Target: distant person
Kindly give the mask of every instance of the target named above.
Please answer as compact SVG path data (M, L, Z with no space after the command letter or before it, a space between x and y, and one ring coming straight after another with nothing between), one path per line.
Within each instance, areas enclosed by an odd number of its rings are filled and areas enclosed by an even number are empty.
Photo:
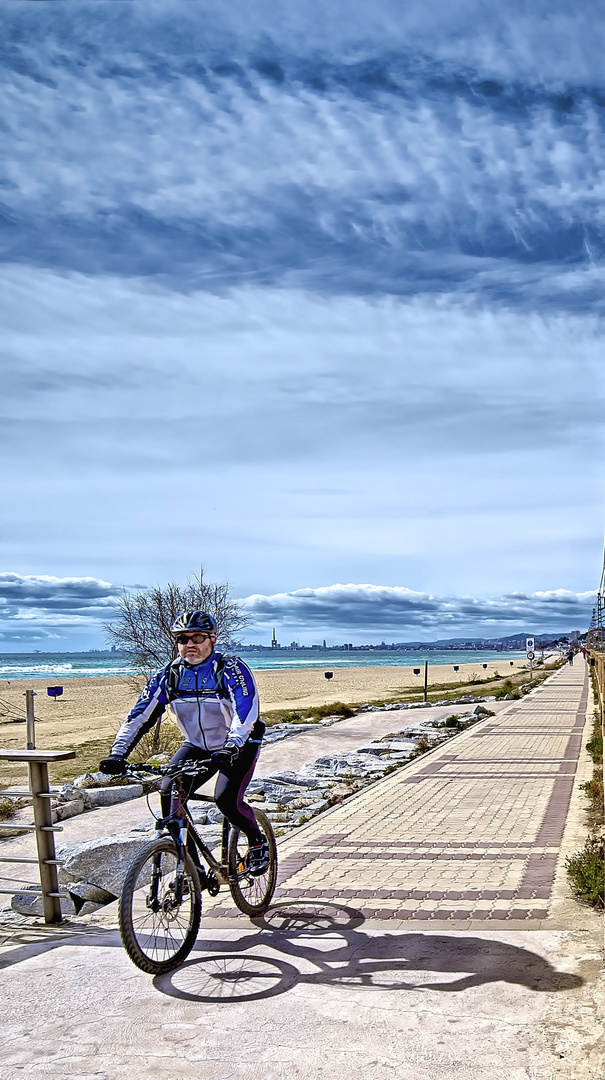
M254 771L266 727L259 716L258 690L252 673L243 660L216 652L217 623L211 615L199 610L182 612L170 627L178 645L179 657L167 664L151 677L133 708L119 729L108 757L99 762L104 773L118 775L126 771L126 758L143 736L154 726L169 703L176 716L176 722L185 740L171 759L170 765L178 766L187 761L210 762L218 773L215 789L216 806L249 840L251 871L260 875L268 866L269 850L251 807L242 799ZM166 776L161 785L162 814L166 817L170 811L170 778ZM186 779L186 792L189 796L201 784L196 777Z
M574 653L573 648L570 648L567 653L567 658L571 666L573 666L574 657Z

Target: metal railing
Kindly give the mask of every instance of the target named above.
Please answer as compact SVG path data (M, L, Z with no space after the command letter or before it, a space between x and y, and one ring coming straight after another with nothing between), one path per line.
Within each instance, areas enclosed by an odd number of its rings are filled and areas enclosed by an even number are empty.
M38 893L42 898L44 919L46 923L58 923L62 921L61 904L58 879L58 866L61 861L56 859L54 833L63 831L61 826L53 825L51 802L53 795L49 787L48 764L75 758L77 753L71 750L61 751L28 750L0 750L0 761L19 762L27 763L29 775L29 790L0 791L0 796L32 799L33 805L34 825L16 825L9 822L0 824L0 830L8 830L12 832L35 833L37 848L37 858L16 857L0 855L0 862L39 864L40 888ZM19 889L0 889L0 893L14 895ZM35 893L29 887L27 893Z
M587 650L592 650L596 652L605 652L605 629L601 627L596 627L588 631L586 641L586 646Z
M588 662L594 673L597 693L597 706L599 710L602 746L605 746L605 644L603 638L604 630L598 629L589 631L587 638L587 656ZM601 769L605 769L605 764L602 760ZM605 793L604 795L604 813L605 811Z

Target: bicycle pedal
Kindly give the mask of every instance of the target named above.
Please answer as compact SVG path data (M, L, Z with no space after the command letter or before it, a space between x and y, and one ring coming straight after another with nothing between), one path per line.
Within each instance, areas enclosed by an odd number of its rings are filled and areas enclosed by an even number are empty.
M207 890L210 896L215 896L219 894L220 888L220 882L212 871L206 875L207 879Z

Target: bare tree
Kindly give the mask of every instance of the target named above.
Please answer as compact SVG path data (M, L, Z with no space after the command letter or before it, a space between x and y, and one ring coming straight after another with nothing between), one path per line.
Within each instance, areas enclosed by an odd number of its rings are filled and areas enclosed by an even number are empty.
M201 609L213 615L218 625L218 645L227 650L236 645L236 639L250 621L237 602L229 598L229 583L209 583L204 578L204 571L201 567L199 575L191 577L183 587L171 581L165 586L156 586L131 594L126 594L119 602L116 620L104 626L109 642L128 654L136 672L136 686L140 688L142 679L147 680L153 673L177 655L177 648L170 627L178 613L185 610Z

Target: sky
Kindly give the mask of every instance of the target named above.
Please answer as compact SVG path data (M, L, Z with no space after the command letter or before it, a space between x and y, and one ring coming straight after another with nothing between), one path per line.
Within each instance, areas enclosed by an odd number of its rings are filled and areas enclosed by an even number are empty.
M362 0L310 2L127 0L0 0L4 33L0 51L2 158L0 165L1 473L0 650L99 648L123 591L185 579L203 565L209 580L227 581L251 619L246 639L267 643L274 625L281 641L399 641L586 628L594 604L603 552L603 374L605 254L605 37L601 5L587 0L577 12L559 0L508 3Z

